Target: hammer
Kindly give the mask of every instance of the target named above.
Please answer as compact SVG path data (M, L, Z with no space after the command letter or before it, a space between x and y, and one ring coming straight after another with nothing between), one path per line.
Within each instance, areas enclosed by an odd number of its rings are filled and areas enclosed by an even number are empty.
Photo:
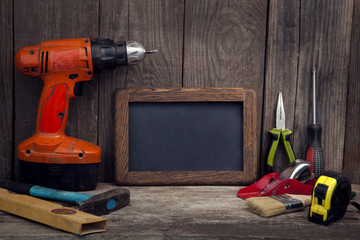
M116 188L96 195L84 193L66 191L43 187L36 185L18 182L7 180L0 180L0 187L15 192L41 198L58 201L65 202L78 205L80 211L81 211L97 215L103 215L108 214L121 208L129 204L130 200L130 193L128 189L120 188Z

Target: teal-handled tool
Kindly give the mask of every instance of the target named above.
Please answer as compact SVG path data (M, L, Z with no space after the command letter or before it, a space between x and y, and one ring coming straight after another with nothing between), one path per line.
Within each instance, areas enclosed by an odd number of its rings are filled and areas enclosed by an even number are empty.
M282 92L279 93L279 94L276 112L276 128L274 128L268 131L271 137L271 141L269 150L267 158L267 170L268 174L273 172L273 167L275 154L280 140L283 144L285 151L289 161L289 164L295 161L295 157L292 146L290 140L292 133L290 130L285 128L285 112L283 102Z
M97 215L103 215L108 214L121 208L128 205L130 200L130 193L128 189L121 188L117 188L113 189L107 191L96 195L92 194L59 190L25 183L8 180L0 180L0 187L17 193L24 194L34 197L65 202L73 204L78 205L80 211L81 211Z

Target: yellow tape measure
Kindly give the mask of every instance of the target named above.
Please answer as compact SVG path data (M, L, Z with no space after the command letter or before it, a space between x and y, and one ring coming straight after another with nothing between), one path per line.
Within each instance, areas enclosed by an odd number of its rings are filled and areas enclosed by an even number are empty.
M350 201L351 185L349 179L343 174L331 171L326 171L320 176L315 185L313 190L312 197L312 202L309 211L309 220L317 223L327 225L334 221L343 217L344 216Z

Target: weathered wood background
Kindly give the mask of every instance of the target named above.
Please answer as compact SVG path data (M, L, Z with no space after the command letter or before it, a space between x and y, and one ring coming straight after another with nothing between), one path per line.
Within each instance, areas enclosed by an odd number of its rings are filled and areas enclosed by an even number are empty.
M297 158L305 158L307 147L306 125L312 121L312 107L311 70L313 66L318 67L318 83L317 96L318 122L323 125L322 142L325 158L325 168L329 170L344 171L354 183L360 183L360 61L360 0L247 0L229 1L217 0L41 0L0 0L0 98L1 102L0 147L0 178L13 178L17 177L16 145L34 133L37 107L42 87L41 80L23 76L14 69L13 58L16 51L25 46L35 45L45 40L97 36L111 38L115 40L137 40L149 49L155 48L159 50L157 55L149 56L141 65L119 68L112 72L100 75L84 85L84 95L73 100L70 105L66 134L100 145L103 151L99 181L113 181L114 138L113 115L115 89L125 87L250 87L256 90L258 97L258 149L259 175L263 174L264 164L270 138L266 132L275 126L275 110L279 91L283 92L286 115L286 127L294 131L291 141ZM277 152L275 169L281 170L287 162L283 153Z

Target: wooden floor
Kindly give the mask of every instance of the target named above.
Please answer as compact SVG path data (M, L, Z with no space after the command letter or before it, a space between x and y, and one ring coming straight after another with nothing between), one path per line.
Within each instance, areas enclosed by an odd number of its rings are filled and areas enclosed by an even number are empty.
M86 235L81 239L265 239L359 239L360 233L360 212L350 205L344 218L327 227L312 223L307 220L308 208L304 211L270 218L263 218L253 214L248 211L244 201L235 195L240 187L234 186L178 186L176 187L129 187L131 194L130 205L113 213L105 216L108 220L108 228L106 232ZM0 212L0 239L78 239L78 236L8 214ZM116 186L109 184L100 184L95 192L101 192ZM352 190L358 195L354 200L360 202L360 185L353 185Z

